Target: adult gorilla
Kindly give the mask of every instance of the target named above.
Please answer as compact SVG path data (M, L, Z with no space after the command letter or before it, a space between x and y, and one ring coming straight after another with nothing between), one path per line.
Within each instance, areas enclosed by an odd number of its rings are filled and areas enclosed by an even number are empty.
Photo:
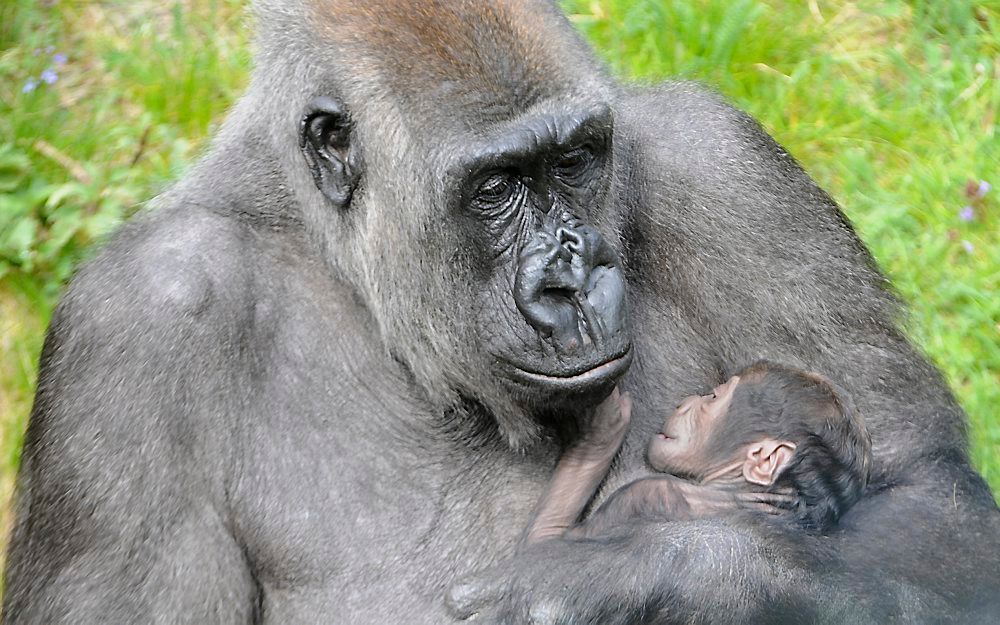
M237 622L439 623L448 619L444 598L451 585L488 566L498 567L449 595L457 616L578 623L693 622L964 622L996 613L1000 580L1000 517L987 488L967 464L962 413L936 372L908 344L893 324L898 308L839 209L752 120L689 84L635 92L612 83L555 7L538 0L260 1L260 50L252 83L202 163L125 229L77 276L56 313L43 354L38 393L27 436L5 596L6 623ZM871 426L876 459L870 492L843 520L841 532L822 539L783 532L751 520L636 524L601 542L556 541L511 560L515 540L574 425L561 417L597 400L620 376L635 398L633 429L603 493L647 472L641 452L666 407L761 357L820 370L851 389Z

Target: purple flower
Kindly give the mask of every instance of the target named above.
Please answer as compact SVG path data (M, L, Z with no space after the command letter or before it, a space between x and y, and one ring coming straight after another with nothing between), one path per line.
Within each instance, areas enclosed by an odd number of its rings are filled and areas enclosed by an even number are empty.
M966 197L974 204L983 199L986 194L992 189L992 185L988 182L984 180L977 181L970 179L966 183L964 192Z
M45 53L47 54L51 54L55 51L55 47L52 45L50 45L45 47Z
M58 76L54 69L50 68L42 72L39 78L44 82L49 85L53 84L58 80Z
M21 91L26 94L34 91L38 86L38 82L35 78L30 78L24 85Z
M56 53L53 57L53 61L54 65L58 67L64 65L67 61L67 56L62 53Z
M972 243L967 240L962 239L964 240L961 241L963 247L967 253L971 254L974 250L974 247Z
M973 207L969 205L964 206L959 213L959 219L964 222L968 222L972 221L975 217L975 213Z

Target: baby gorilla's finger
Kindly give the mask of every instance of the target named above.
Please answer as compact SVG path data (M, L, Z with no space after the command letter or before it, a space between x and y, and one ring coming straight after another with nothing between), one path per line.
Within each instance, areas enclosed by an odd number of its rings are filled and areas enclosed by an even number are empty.
M632 400L630 394L626 392L622 392L618 398L618 401L621 417L627 424L630 420L632 405ZM617 386L614 393L618 393Z
M629 423L631 408L631 400L616 387L608 397L595 410L591 424L592 434L597 435L602 432L613 440L623 437Z
M621 412L620 403L620 396L618 388L616 386L612 393L596 407L595 415L598 421L605 423L610 423L618 420Z
M783 509L768 504L760 503L746 503L741 505L742 508L748 510L752 510L771 515L778 515L782 513Z
M761 492L755 493L739 493L736 498L742 508L747 509L752 509L765 512L771 514L778 514L794 506L797 500L794 496L785 494Z
M773 505L781 505L790 506L796 503L798 499L796 496L789 494L764 492L762 493L757 493L757 500L764 503L769 503Z

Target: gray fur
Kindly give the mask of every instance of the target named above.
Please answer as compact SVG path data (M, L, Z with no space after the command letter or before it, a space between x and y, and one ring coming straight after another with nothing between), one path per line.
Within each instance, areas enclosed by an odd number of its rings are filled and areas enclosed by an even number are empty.
M199 166L124 228L73 281L54 316L42 357L38 392L25 443L4 597L5 623L448 623L444 596L453 583L494 564L479 621L576 623L991 622L1000 611L1000 514L986 486L968 465L963 414L936 370L908 343L896 326L900 310L865 249L834 203L753 120L693 84L677 83L637 91L613 84L553 5L539 1L367 2L260 0L257 64L251 84ZM746 520L637 525L603 541L554 541L511 560L509 556L560 450L538 413L492 374L488 351L523 321L497 284L481 290L459 216L449 211L443 173L454 156L524 112L606 101L615 113L614 179L591 219L622 253L629 280L635 360L623 385L635 399L631 431L602 495L649 471L642 450L669 407L761 357L813 370L836 380L854 396L872 434L874 461L869 493L843 518L841 531L821 540ZM335 214L315 187L296 145L300 111L317 95L339 96L352 113L366 168L350 210ZM451 42L443 55L418 22Z

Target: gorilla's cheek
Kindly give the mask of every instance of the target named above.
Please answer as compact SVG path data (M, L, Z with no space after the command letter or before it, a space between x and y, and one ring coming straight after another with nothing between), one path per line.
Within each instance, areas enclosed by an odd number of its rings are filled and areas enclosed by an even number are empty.
M603 334L608 337L626 336L627 332L627 321L625 287L624 277L620 267L599 266L591 273L586 292L586 300L592 309L598 312Z

